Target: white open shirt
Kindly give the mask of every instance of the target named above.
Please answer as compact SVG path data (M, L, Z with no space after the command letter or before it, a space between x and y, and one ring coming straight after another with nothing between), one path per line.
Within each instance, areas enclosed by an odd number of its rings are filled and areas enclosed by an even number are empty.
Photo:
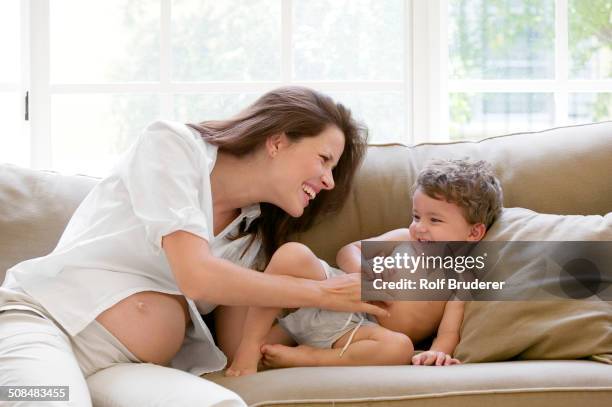
M236 233L241 222L246 219L247 225L261 214L259 204L242 209L241 214L218 235L213 237L213 217L210 175L217 157L217 147L203 141L198 133L181 123L158 121L149 125L108 177L95 186L80 205L69 222L56 248L49 255L25 261L9 269L3 287L25 292L41 304L70 335L76 335L105 310L128 296L140 291L153 291L181 295L161 245L162 237L180 229L208 240L212 254L250 268L257 258L261 243L256 240L241 258L250 235L232 241L226 238ZM216 306L187 299L193 325L189 328L181 349L172 362L172 366L199 375L224 368L227 360L214 341L200 314L210 313ZM10 304L3 303L0 310L12 308Z

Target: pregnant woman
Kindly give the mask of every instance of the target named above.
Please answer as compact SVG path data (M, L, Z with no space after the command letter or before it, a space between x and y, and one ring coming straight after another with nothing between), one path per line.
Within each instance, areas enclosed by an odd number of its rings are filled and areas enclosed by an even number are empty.
M345 107L308 88L290 87L270 91L232 119L188 125L163 121L151 123L108 176L95 186L73 215L56 248L47 256L22 262L9 270L0 292L0 386L69 385L70 400L64 405L79 406L99 405L245 405L236 394L197 376L224 368L227 358L218 348L201 316L212 311L216 305L263 306L288 308L313 307L387 315L385 310L360 301L360 282L357 274L320 281L260 273L274 252L294 232L307 229L317 215L337 209L346 198L356 168L365 152L365 133Z

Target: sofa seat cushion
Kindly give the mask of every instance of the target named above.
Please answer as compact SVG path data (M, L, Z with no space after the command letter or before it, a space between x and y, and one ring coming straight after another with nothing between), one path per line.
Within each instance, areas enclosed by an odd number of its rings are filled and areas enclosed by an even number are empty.
M612 368L608 365L587 361L514 361L499 363L466 364L445 367L415 366L331 367L310 367L269 370L249 376L234 378L224 377L220 372L202 376L238 393L249 405L260 406L310 405L315 406L344 404L375 406L463 406L484 405L507 406L530 405L554 405L558 407L588 403L589 407L609 405L612 395Z

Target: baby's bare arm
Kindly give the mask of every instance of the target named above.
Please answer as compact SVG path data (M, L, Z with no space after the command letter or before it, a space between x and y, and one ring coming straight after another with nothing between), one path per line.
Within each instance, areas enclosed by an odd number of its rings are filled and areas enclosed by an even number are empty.
M439 326L437 335L431 346L431 350L444 352L449 355L452 355L460 339L460 330L463 319L464 309L464 301L448 301L445 306L445 309Z
M362 253L361 240L346 245L339 250L337 254L336 261L338 267L347 273L359 273L361 270L361 259ZM405 227L400 229L395 229L375 237L364 239L364 241L405 241L410 240L409 230Z

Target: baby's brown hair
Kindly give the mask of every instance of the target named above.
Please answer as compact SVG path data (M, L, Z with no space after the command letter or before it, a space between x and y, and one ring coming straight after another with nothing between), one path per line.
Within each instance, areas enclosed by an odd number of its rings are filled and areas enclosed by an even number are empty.
M420 188L423 193L434 199L443 199L448 202L458 205L463 211L465 219L471 224L483 223L487 229L491 226L502 210L503 194L501 185L490 164L484 160L472 161L465 159L456 159L452 160L437 160L429 162L426 167L422 169L413 188L413 192Z

